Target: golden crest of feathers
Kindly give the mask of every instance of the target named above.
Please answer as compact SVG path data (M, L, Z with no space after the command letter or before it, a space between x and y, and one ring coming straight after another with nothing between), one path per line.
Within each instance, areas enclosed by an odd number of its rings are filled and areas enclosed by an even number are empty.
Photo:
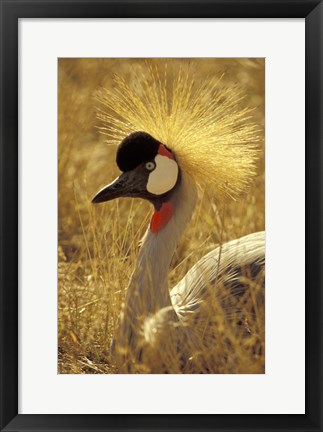
M244 95L238 87L224 87L221 83L221 76L210 77L204 83L196 79L196 73L189 68L180 67L177 73L168 71L166 63L162 70L147 62L134 80L127 80L121 76L115 76L113 89L100 89L95 97L100 104L97 117L102 121L101 132L108 136L108 143L119 144L123 138L135 131L145 131L164 144L173 151L183 173L191 177L202 187L212 187L218 198L235 197L246 188L256 173L256 163L259 152L258 146L259 140L257 127L253 124L250 108L242 108L240 103Z

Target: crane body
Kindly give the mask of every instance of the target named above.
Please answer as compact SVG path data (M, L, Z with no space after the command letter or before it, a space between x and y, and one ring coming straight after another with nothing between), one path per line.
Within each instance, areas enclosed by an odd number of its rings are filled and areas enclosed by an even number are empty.
M246 122L248 110L238 111L235 105L237 97L235 91L224 91L224 96L217 88L217 82L193 90L186 78L175 80L173 96L170 104L161 81L151 88L148 80L140 93L127 87L124 81L119 81L120 92L102 96L101 100L114 114L100 114L108 125L106 129L119 143L115 160L123 174L96 194L91 202L99 203L122 197L132 197L146 199L154 206L154 212L140 248L137 261L125 293L124 305L120 314L113 344L113 349L120 373L217 373L222 363L233 364L239 348L234 346L229 333L239 331L242 339L247 341L255 335L243 311L246 303L257 320L257 311L264 306L265 232L253 233L220 245L199 260L176 286L170 289L168 282L169 270L174 251L193 214L198 198L198 185L213 184L218 199L235 196L245 188L255 174L255 163L258 152L255 143L257 139L254 126ZM231 355L219 356L219 351L224 345ZM249 363L246 369L251 373L256 372ZM213 96L210 104L204 105Z

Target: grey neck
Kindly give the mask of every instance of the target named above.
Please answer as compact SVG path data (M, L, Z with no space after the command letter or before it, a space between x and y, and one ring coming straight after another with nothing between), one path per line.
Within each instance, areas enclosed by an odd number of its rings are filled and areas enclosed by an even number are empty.
M127 290L125 302L126 309L138 318L142 318L154 313L164 307L171 306L171 302L168 285L168 273L171 260L178 242L187 224L191 218L197 201L197 191L195 183L188 177L182 176L181 182L172 196L170 200L174 207L174 212L168 223L158 233L152 233L149 228L146 232L136 265Z

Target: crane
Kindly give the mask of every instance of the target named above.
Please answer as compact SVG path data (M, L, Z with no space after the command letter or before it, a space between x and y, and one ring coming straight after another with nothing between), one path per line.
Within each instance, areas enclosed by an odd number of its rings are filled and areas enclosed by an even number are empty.
M101 90L97 98L105 107L97 114L104 122L103 130L117 143L116 162L121 172L120 176L97 193L91 201L96 204L122 197L143 198L153 205L154 212L142 242L137 261L126 291L124 304L119 319L113 345L120 373L215 373L221 369L221 362L231 362L235 354L235 348L226 334L232 330L228 323L232 317L242 337L247 341L251 333L248 321L243 315L243 303L252 299L252 312L264 307L265 232L256 232L218 246L199 260L176 286L169 290L168 277L171 260L177 245L193 214L197 201L199 187L211 187L219 200L235 197L245 189L257 172L255 166L259 151L257 145L259 139L257 129L250 119L250 110L237 108L241 96L238 89L220 87L219 78L197 85L188 72L182 70L171 80L172 88L170 92L167 72L162 77L156 68L148 66L133 89L123 78L117 77L114 91ZM214 346L222 347L225 343L232 355L218 356ZM219 317L218 310L224 311Z

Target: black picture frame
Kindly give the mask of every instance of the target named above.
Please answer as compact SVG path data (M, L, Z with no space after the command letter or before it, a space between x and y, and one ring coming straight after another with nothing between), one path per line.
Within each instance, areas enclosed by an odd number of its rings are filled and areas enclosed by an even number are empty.
M323 6L321 1L313 0L200 0L167 1L109 0L44 0L40 1L20 0L0 0L1 24L1 132L0 161L1 167L0 222L0 262L1 292L0 308L1 328L1 362L0 425L1 431L99 431L130 430L160 431L195 430L238 431L242 430L273 431L322 431L323 348L322 339L322 197L323 79L323 25ZM19 18L99 18L119 18L305 18L306 23L306 220L306 415L61 415L18 415L18 279L19 260L18 239L18 23ZM288 320L288 304L285 316Z

